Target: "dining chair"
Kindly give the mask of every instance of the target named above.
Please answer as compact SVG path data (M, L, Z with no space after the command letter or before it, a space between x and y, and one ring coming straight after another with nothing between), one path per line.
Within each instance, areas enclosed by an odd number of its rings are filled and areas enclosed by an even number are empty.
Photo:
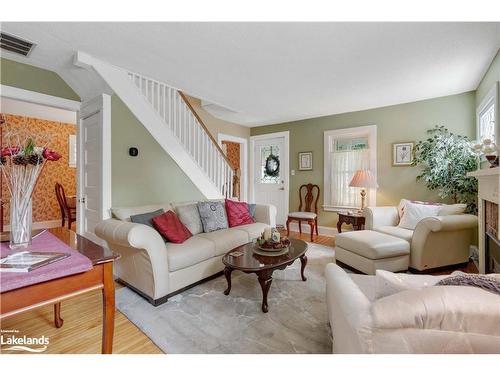
M317 205L320 194L320 187L317 185L309 183L300 186L299 191L299 195L300 203L298 211L296 212L289 213L286 224L287 228L287 234L289 235L290 231L289 226L290 222L294 221L298 221L300 235L302 232L302 226L301 228L302 221L306 222L311 228L311 242L314 242L313 239L314 230L318 236L318 227L317 222L318 210ZM304 201L303 198L303 192L305 192ZM312 205L314 201L314 206Z
M76 221L76 207L71 206L68 204L64 189L62 185L56 182L55 187L55 191L57 199L60 209L61 213L62 227L64 227L67 218L68 224L68 229L71 229L71 223Z

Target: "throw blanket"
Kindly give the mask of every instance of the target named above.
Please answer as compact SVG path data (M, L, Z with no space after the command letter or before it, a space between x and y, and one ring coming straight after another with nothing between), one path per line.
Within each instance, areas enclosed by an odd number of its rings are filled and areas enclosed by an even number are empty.
M495 274L487 275L469 274L463 272L457 271L452 273L450 277L445 278L439 281L436 285L466 286L472 286L477 287L496 294L500 295L500 275L493 275Z

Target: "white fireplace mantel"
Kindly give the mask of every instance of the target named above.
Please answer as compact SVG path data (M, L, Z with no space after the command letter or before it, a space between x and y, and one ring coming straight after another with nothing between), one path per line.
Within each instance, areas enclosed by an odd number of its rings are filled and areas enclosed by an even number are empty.
M486 201L492 202L498 204L500 203L499 193L500 187L500 167L488 168L468 173L467 176L476 177L478 180L478 204L479 226L479 273L485 273L485 243L486 239L485 230L485 210L484 206ZM500 231L499 229L497 236L500 241Z

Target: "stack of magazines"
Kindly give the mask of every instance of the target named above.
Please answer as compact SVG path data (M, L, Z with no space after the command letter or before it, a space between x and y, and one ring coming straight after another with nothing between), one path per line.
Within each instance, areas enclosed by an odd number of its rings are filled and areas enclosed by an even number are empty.
M47 252L39 252L23 251L12 254L0 259L0 272L29 272L44 266L71 256L67 253Z

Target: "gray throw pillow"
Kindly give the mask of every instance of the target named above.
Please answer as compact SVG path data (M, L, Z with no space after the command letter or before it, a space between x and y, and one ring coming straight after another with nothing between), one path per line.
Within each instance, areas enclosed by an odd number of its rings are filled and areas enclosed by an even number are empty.
M220 201L204 201L197 204L200 217L203 227L205 233L228 228L228 223L224 203Z
M192 204L188 204L175 207L175 210L180 220L189 230L193 235L195 235L203 232L203 226L198 209L198 207L196 203Z
M147 225L151 227L156 230L154 227L151 219L164 213L164 209L160 209L152 212L134 215L131 215L130 218L131 222L136 223Z
M248 203L248 207L250 215L252 216L254 220L256 220L255 215L256 208L256 204L252 204Z

